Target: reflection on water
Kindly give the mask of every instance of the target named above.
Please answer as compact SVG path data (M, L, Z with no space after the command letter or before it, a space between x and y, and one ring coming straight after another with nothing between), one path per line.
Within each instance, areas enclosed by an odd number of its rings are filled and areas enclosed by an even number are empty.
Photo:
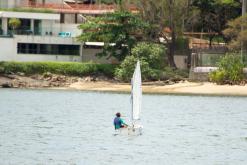
M115 112L119 111L128 116L130 108L130 98L128 94L97 93L70 91L0 89L0 164L80 164L101 164L160 164L186 164L190 165L197 164L234 164L243 165L247 164L247 107L246 98L242 97L213 97L158 95L143 95L143 103L142 120L144 127L142 136L113 136L114 132L112 122ZM128 117L124 118L128 123Z

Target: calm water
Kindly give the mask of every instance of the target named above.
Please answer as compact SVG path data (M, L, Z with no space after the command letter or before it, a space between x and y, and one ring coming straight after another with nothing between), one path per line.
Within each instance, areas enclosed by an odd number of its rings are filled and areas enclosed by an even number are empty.
M119 111L126 116L129 114L130 106L130 98L128 94L97 93L72 91L30 90L0 89L0 165L24 164L31 165L37 164L42 165L64 164L89 165L143 164L194 165L247 165L247 98L243 97L211 97L189 96L157 95L143 95L143 103L142 120L144 127L142 136L127 136L125 135L113 136L114 132L112 122L115 112Z

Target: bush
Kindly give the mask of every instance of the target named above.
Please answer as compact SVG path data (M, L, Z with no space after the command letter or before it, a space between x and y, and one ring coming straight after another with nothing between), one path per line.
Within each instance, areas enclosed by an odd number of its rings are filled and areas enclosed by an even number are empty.
M189 75L189 71L187 70L178 69L174 70L173 68L169 67L165 67L162 71L160 78L160 80L176 79L183 79L188 78Z
M164 62L165 48L162 46L158 44L146 43L139 43L138 45L133 48L131 52L131 56L127 56L123 62L121 63L120 67L116 69L115 75L117 79L124 81L129 82L131 78L134 71L137 60L139 59L140 61L142 75L142 79L145 81L150 80L158 80L160 76L162 67L165 65Z
M20 19L16 18L10 18L9 22L8 23L10 27L14 30L18 28L21 24L21 23Z
M48 72L55 74L59 74L71 76L80 76L99 75L103 75L109 77L113 77L115 68L116 68L116 65L106 64L85 63L59 62L1 62L0 64L0 68L3 68L3 73L13 73L22 72L28 75L35 74L42 74Z
M240 83L243 79L244 78L244 74L243 71L244 65L239 55L229 54L221 58L218 64L219 69L209 74L209 76L210 80L219 84L226 84L224 83L236 84Z
M135 69L135 65L136 65L138 59L133 56L127 56L123 62L121 63L120 67L116 69L115 76L119 79L126 82L129 82L133 74ZM144 81L149 79L150 78L151 70L148 63L145 60L141 59L140 62L141 68L142 78Z
M225 83L225 79L226 75L225 71L221 70L221 72L219 69L218 71L214 71L209 74L210 81L216 82L217 84L221 85Z
M143 42L138 44L134 47L131 52L131 55L135 57L136 58L142 59L148 62L149 66L154 69L161 69L165 64L165 47L162 45L158 44L148 43Z

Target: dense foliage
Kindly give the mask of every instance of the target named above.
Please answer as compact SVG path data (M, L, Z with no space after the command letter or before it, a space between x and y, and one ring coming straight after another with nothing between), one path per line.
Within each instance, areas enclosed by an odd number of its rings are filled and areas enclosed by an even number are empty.
M234 50L240 50L241 48L241 43L243 43L246 50L247 34L247 15L246 15L239 17L231 21L229 21L228 26L228 28L224 30L224 34L232 41L229 44L229 48L233 49Z
M158 80L162 69L165 65L164 63L165 59L164 54L165 48L162 46L158 44L146 43L139 43L132 49L131 54L130 56L127 56L118 69L117 69L115 74L118 79L125 81L130 81L131 78L134 71L135 65L138 59L140 60L141 67L142 73L142 77L144 81L149 80Z
M143 37L144 30L149 25L146 23L137 15L127 11L118 11L113 13L109 13L101 17L95 17L91 18L85 23L80 25L79 28L83 30L83 32L78 38L78 40L86 42L87 41L98 41L106 43L102 52L97 55L102 56L108 56L108 57L112 56L116 58L121 61L129 54L131 50L138 40Z
M218 84L239 84L244 79L244 75L243 71L244 65L242 61L240 56L232 54L230 54L221 58L221 59L218 65L218 70L214 71L209 74L210 80L217 83Z
M60 62L0 62L0 72L3 73L10 74L8 73L13 73L22 72L28 75L35 74L42 74L48 72L56 74L59 74L73 76L85 76L100 75L107 76L112 78L114 74L114 71L116 66L115 65L107 64L84 63Z

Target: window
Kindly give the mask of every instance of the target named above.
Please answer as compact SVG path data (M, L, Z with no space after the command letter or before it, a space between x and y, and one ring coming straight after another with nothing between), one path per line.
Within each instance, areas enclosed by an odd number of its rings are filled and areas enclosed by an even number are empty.
M0 17L0 35L3 35L2 23L2 19Z
M41 30L41 20L34 20L34 35L41 35L42 31Z
M68 55L79 56L80 54L80 45L68 45L50 44L40 44L22 43L18 43L17 53L20 54L36 54L53 55Z

